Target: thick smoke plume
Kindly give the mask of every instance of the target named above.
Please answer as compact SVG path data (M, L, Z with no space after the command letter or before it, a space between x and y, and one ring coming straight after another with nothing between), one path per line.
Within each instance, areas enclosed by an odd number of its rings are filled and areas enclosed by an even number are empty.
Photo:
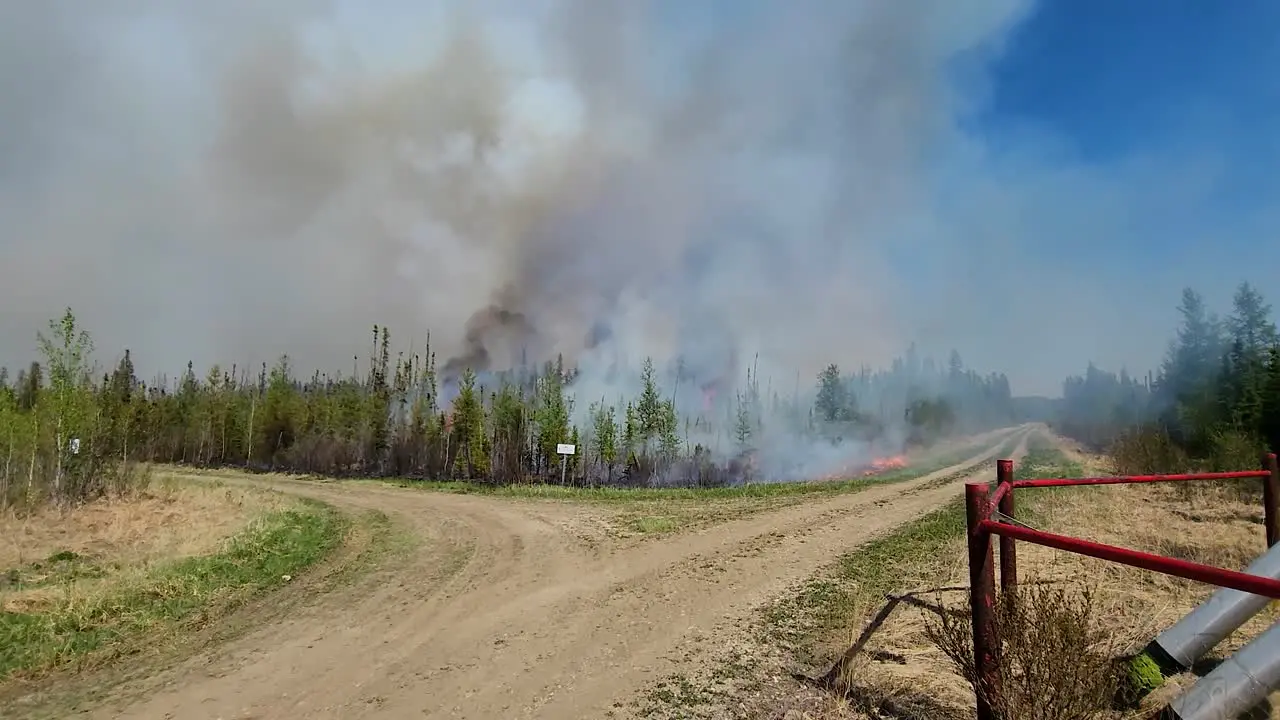
M345 368L369 324L380 323L402 333L431 333L441 357L497 367L562 352L573 363L591 346L628 357L754 353L808 376L835 357L878 362L903 346L886 252L923 196L923 162L953 110L941 70L948 57L996 38L1015 8L987 1L953 31L948 2L839 3L810 0L783 5L608 1L380 3L298 1L266 4L130 1L22 3L3 2L0 45L0 204L4 209L4 353L26 358L32 330L66 303L81 309L108 347L131 345L143 363L170 370L198 361L268 358L286 350L304 365Z
M108 354L131 346L141 370L175 372L187 363L267 361L286 351L300 368L348 368L374 324L389 326L403 343L427 335L448 373L467 365L490 371L560 356L583 371L576 385L585 398L618 396L616 367L681 361L696 392L735 382L758 355L761 377L810 379L826 363L881 365L913 340L936 354L957 345L975 366L1006 370L1029 390L1044 390L1079 364L1042 341L1043 307L1008 300L1015 290L1055 286L1018 253L1019 237L1061 238L1061 217L1090 218L1092 237L1132 227L1114 200L1151 178L1177 175L1150 166L1091 191L1090 168L1048 171L1038 147L1013 144L996 154L962 127L983 105L985 68L1030 7L1030 0L794 0L786 3L611 0L325 1L0 0L0 363L16 365L32 357L34 331L71 304ZM1109 296L1083 288L1077 310L1108 307ZM1114 338L1114 313L1098 313L1093 331ZM1015 326L1021 334L989 351L986 342Z

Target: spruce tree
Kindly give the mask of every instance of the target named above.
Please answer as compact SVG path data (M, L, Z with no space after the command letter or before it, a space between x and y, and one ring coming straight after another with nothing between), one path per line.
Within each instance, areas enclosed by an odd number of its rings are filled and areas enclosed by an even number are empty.
M612 482L614 469L618 459L618 430L614 407L606 405L603 401L595 406L592 414L592 431L597 459L605 472L605 483Z
M656 440L662 431L664 420L664 407L657 383L655 366L651 357L646 357L643 364L641 377L642 389L635 408L638 425L638 441L646 451L650 442Z
M476 386L476 375L468 368L461 376L458 395L453 404L451 442L455 449L454 474L465 479L486 479L489 469L489 462L482 395Z

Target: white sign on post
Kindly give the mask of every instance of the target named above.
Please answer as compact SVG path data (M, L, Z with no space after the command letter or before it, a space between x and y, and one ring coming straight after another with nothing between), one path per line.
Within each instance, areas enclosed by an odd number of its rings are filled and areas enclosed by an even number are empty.
M557 445L557 453L562 457L562 473L561 484L564 485L565 481L567 466L567 457L576 454L576 445L561 443Z
M81 443L80 438L76 437L72 437L69 442L69 451L73 454L79 454L80 450Z

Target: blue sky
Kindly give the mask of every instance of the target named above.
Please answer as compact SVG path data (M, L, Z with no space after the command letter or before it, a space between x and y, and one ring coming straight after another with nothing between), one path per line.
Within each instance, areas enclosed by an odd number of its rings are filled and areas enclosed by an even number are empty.
M1011 37L1005 54L991 67L992 98L981 122L989 138L1027 124L1045 127L1067 143L1068 152L1083 162L1104 165L1143 155L1158 156L1203 151L1219 154L1225 166L1214 193L1214 210L1252 214L1275 202L1274 169L1280 150L1280 3L1258 0L1211 2L1203 0L1041 0L1035 12ZM1241 250L1255 245L1264 239L1250 233L1220 240ZM1161 246L1159 237L1135 243L1134 250L1144 251Z
M1065 134L1084 158L1103 160L1180 141L1179 133L1193 131L1197 116L1237 131L1218 140L1242 156L1261 142L1275 148L1275 118L1280 105L1280 86L1274 73L1280 56L1280 3L1257 0L1210 1L1198 0L1041 0L1038 9L1012 38L1006 54L993 66L994 95L988 119L994 131L1008 120L1042 122Z
M1116 322L1093 340L1083 337L1073 350L1113 367L1122 364L1141 371L1158 361L1158 337L1170 335L1180 286L1192 284L1224 312L1235 284L1245 279L1259 285L1274 301L1280 301L1280 214L1276 210L1280 151L1280 4L1263 0L1208 2L1199 0L1040 0L1026 19L1006 36L998 57L986 67L987 94L978 114L961 123L992 157L1014 156L1005 177L1034 184L1057 175L1043 228L1033 220L1014 242L1027 265L1063 270L1057 289L1062 296L1079 283L1081 293L1094 293L1114 309L1132 328L1126 334ZM1080 227L1069 239L1054 231L1064 225ZM1074 322L1095 322L1086 313ZM1072 322L1067 312L1057 322Z

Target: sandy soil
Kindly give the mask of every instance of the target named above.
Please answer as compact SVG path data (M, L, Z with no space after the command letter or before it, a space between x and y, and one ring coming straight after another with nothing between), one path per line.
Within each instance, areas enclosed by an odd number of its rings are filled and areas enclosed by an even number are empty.
M991 474L987 464L1012 433L1028 434L1030 427L991 434L989 450L955 466L915 480L812 501L657 540L619 541L601 530L600 509L587 506L422 492L371 484L275 480L273 488L350 508L383 510L422 539L421 550L371 580L324 597L280 623L263 626L216 651L195 657L151 679L145 688L123 688L89 717L142 719L397 718L554 719L623 717L627 701L648 683L677 669L673 651L689 638L714 627L745 627L751 611L854 547L955 498L964 479L950 479L971 469L979 478Z

